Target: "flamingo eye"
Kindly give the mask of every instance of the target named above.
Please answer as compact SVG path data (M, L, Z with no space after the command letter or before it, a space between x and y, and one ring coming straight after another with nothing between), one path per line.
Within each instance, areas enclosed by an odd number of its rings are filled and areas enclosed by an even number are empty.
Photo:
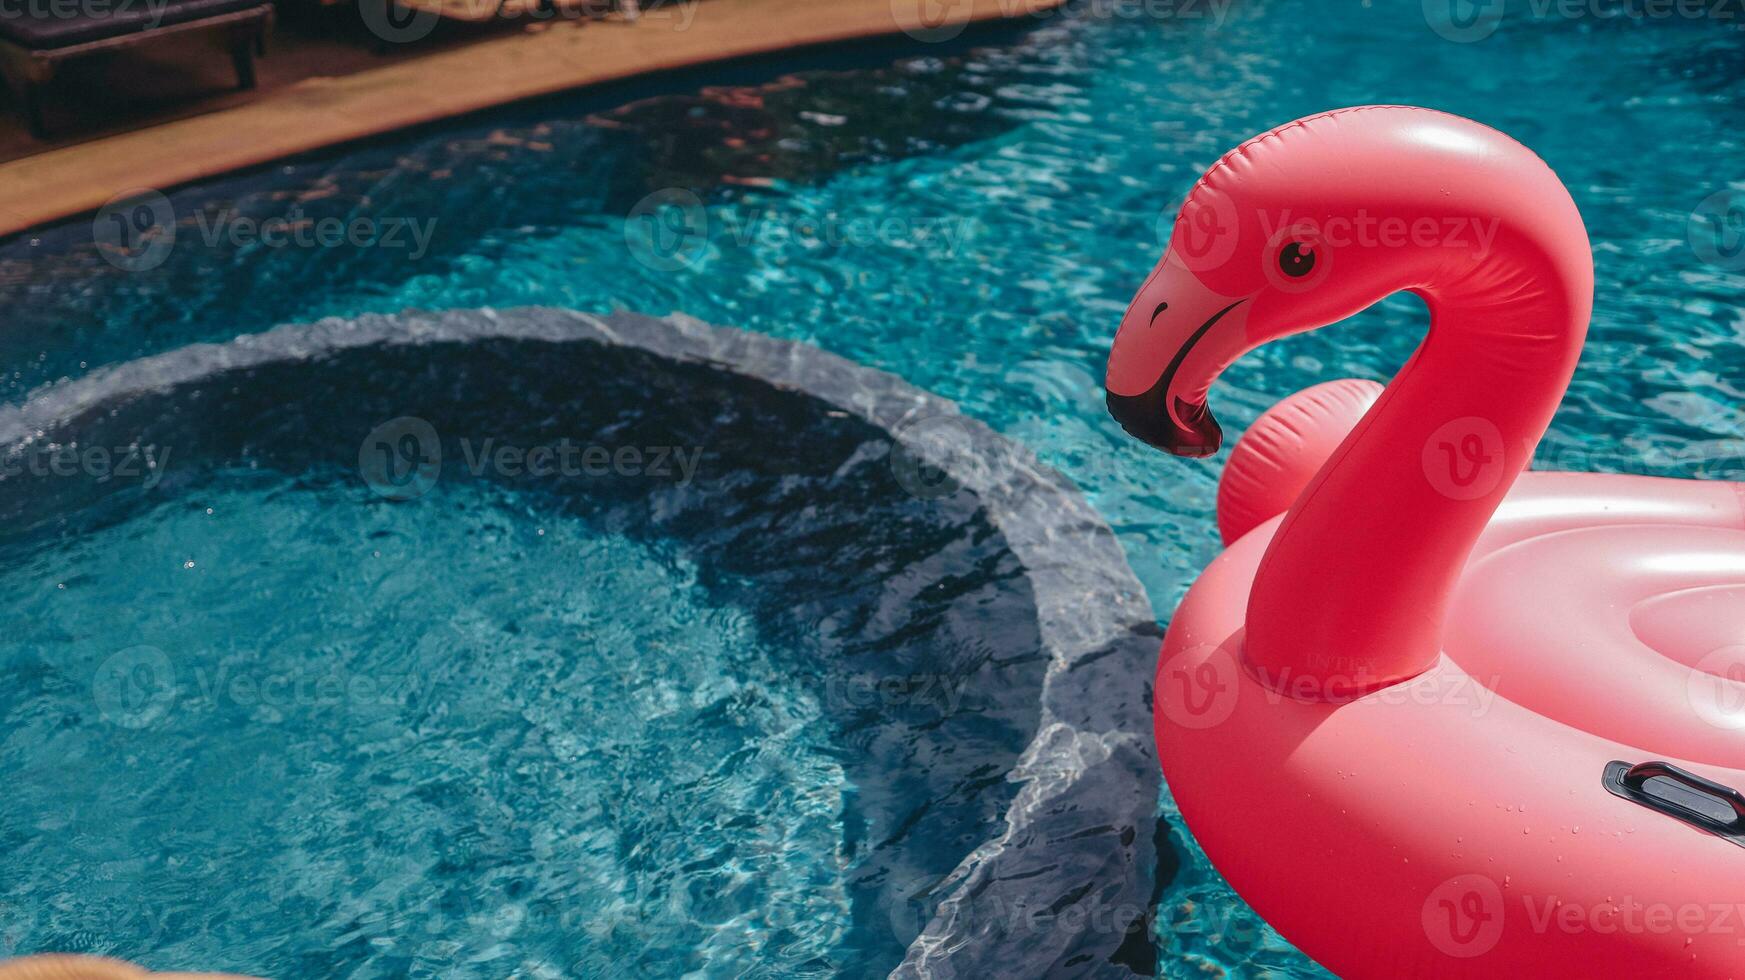
M1297 241L1292 241L1284 246L1278 253L1278 264L1281 271L1287 276L1294 278L1300 278L1309 274L1314 268L1316 257L1313 247Z

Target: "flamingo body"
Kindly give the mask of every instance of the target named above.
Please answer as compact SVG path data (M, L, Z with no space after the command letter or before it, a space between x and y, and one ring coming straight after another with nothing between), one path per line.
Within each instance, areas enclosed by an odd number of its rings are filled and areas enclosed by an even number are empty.
M1341 976L1745 976L1745 523L1745 484L1525 471L1578 361L1592 302L1592 258L1579 214L1555 173L1521 144L1469 120L1412 107L1370 106L1309 116L1252 139L1223 157L1186 196L1169 251L1136 296L1114 340L1107 381L1110 410L1132 434L1179 456L1209 456L1221 439L1206 393L1228 363L1269 340L1333 322L1402 289L1423 297L1432 317L1427 338L1379 397L1349 381L1297 394L1261 419L1234 453L1220 493L1219 520L1229 546L1194 583L1169 625L1155 680L1155 733L1164 772L1189 828L1227 880L1288 939Z
M1260 682L1240 664L1240 636L1254 573L1283 516L1273 518L1229 546L1196 581L1171 622L1155 679L1157 742L1164 770L1189 828L1231 886L1294 944L1341 976L1745 976L1745 849L1606 792L1599 775L1612 760L1664 759L1730 786L1745 786L1745 682L1745 644L1745 489L1736 484L1566 473L1528 473L1507 497L1460 579L1438 663L1412 680L1341 703L1300 700Z

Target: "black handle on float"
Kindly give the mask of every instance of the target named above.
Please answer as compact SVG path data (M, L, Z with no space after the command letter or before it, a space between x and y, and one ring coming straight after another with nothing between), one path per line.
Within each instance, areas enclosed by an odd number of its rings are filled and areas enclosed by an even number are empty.
M1633 765L1620 761L1607 763L1602 778L1603 785L1612 794L1673 817L1745 847L1745 794L1736 789L1695 774L1663 761L1649 761ZM1730 820L1686 802L1651 790L1649 780L1663 779L1686 790L1686 795L1718 804L1716 810L1731 810Z

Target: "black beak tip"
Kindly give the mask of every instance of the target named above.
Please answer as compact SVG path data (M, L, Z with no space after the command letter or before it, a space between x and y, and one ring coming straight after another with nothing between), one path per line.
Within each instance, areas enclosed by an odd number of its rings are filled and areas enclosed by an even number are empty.
M1142 395L1125 396L1106 391L1106 400L1110 413L1127 433L1152 446L1177 457L1196 458L1209 457L1217 452L1222 442L1221 428L1205 404L1194 406L1177 399L1175 416L1183 421L1183 425L1177 425L1163 407L1161 395L1155 389Z

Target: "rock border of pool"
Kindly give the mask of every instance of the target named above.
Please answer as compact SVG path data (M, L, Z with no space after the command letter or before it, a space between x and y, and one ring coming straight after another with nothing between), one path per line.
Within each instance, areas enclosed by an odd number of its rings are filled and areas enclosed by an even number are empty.
M677 362L701 364L817 400L876 426L915 460L971 493L1024 569L1032 588L1041 640L1048 654L1036 732L1007 778L1020 784L1000 833L963 857L955 870L914 899L933 915L891 976L905 978L1005 976L1014 964L1044 965L1051 975L1130 977L1154 969L1150 911L1154 901L1158 783L1148 685L1160 635L1148 599L1108 525L1066 477L1042 463L1028 449L961 413L955 404L889 374L806 344L709 324L679 314L662 318L626 313L598 316L554 308L528 307L334 318L281 327L221 344L197 344L113 366L39 389L20 405L0 407L0 444L17 445L113 403L237 369L355 349L502 339L594 343L635 349Z

